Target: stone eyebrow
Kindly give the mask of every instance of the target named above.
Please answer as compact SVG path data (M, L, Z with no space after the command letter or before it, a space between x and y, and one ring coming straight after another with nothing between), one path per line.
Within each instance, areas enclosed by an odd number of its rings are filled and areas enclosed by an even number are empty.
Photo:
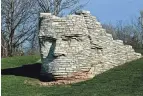
M58 39L51 37L46 38L47 40L56 41Z
M62 39L74 38L73 39L75 38L79 38L83 36L75 35L67 35L69 36L64 35L66 36L61 36Z
M64 34L66 35L62 35L62 37L82 37L84 35L80 34Z

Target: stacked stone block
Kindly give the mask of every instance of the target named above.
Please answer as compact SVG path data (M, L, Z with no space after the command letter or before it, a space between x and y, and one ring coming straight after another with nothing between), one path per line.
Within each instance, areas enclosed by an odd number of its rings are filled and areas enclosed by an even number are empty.
M62 17L62 18L54 16L49 13L41 13L40 16L40 29L39 36L41 52L42 64L41 74L48 76L50 72L55 79L70 78L70 77L74 78L75 73L87 72L87 74L93 75L89 77L94 77L94 76L110 69L114 67L136 59L141 58L141 54L135 52L131 46L129 45L124 45L122 40L113 40L113 38L111 34L106 33L106 30L102 28L101 24L97 21L96 17L92 16L89 11L80 11L75 13L75 15L69 15L65 17Z

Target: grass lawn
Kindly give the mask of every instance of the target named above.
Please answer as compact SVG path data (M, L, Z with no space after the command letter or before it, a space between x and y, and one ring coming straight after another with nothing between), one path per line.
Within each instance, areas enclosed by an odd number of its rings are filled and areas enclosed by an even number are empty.
M36 81L38 77L37 72L38 74L40 67L39 69L40 63L34 63L41 57L37 56L27 56L25 57L18 57L6 58L2 59L2 75L1 79L2 89L2 96L143 96L143 58L136 61L131 62L115 68L105 72L95 77L91 80L75 84L69 85L63 86L65 85L49 87L44 87L37 85L24 84L25 80L31 80Z

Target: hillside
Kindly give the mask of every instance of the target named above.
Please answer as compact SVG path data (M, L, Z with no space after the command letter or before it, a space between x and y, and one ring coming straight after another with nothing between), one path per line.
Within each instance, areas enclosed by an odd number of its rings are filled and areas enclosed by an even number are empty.
M91 80L75 84L49 87L45 87L37 85L33 83L33 85L27 84L26 85L25 81L34 81L32 82L38 81L38 74L40 71L40 63L36 63L36 61L38 61L40 57L38 56L24 56L22 57L3 58L2 61L2 74L1 78L2 90L2 96L143 96L143 58L123 65L110 70L98 75Z

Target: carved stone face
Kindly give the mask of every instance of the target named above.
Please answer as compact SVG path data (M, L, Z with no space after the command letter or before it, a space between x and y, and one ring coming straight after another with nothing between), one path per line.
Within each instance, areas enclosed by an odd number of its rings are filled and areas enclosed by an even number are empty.
M92 51L93 44L91 42L91 38L87 27L86 22L83 16L76 15L70 16L68 16L64 18L60 18L49 15L49 16L46 17L42 16L44 18L41 25L40 34L39 36L41 48L42 62L41 74L47 74L51 73L55 77L69 77L75 72L85 71L89 71L89 68L91 68L91 63L90 65L91 58L93 58L94 51Z
M113 40L112 36L110 34L106 33L106 30L103 30L101 24L97 21L95 17L85 11L78 12L77 15L74 15L63 17L62 18L54 16L49 13L41 13L40 16L40 20L39 25L40 29L39 34L40 45L42 61L41 74L40 76L42 76L44 80L48 81L52 79L64 79L68 77L75 78L82 72L83 73L88 73L83 76L85 77L89 73L93 75L92 78L95 74L99 74L114 67L115 66L123 64L123 62L130 61L141 57L141 54L136 53L132 50L131 46L124 46L123 42L120 42L116 40ZM77 75L75 74L78 73Z
M90 44L90 40L88 36L89 35L72 34L67 36L65 35L58 36L61 38L46 37L42 39L41 48L41 52L44 52L43 57L43 71L46 71L47 73L51 73L55 75L63 75L67 76L70 73L77 71L81 69L80 67L84 67L85 64L85 67L88 62L88 58L90 57L91 48ZM46 52L47 54L44 53ZM62 69L63 67L63 71Z

